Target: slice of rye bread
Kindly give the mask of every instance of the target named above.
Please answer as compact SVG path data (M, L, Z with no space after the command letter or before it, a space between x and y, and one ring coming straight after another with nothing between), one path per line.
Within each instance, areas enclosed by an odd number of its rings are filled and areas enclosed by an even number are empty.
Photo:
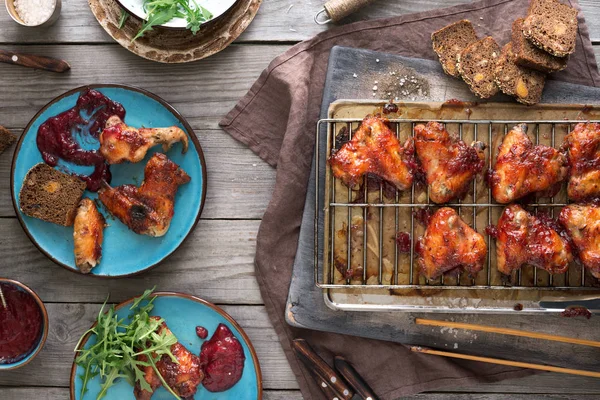
M16 141L16 137L5 128L2 126L0 126L0 153L2 153Z
M462 50L472 43L478 40L476 33L470 21L465 19L448 25L441 29L432 33L431 37L434 50L438 56L443 69L445 73L458 78L460 75L456 67L457 58Z
M76 215L78 205L86 188L86 184L78 178L59 171L44 163L39 163L29 170L24 180L19 196L20 209L25 215L64 226L72 226Z
M461 52L458 58L457 66L462 78L467 84L472 92L480 98L490 98L498 92L498 88L494 81L494 71L496 63L500 54L500 47L492 37L487 37L475 42L470 45Z
M529 13L523 23L523 34L531 43L557 57L565 57L571 54L575 51L577 31L578 29L577 10L556 0L532 0L529 9Z
M537 70L542 72L549 73L564 70L568 64L569 57L557 57L535 46L524 36L522 26L524 21L523 17L515 20L512 26L512 33L511 40L515 63L521 66Z
M514 63L514 56L512 53L512 43L509 43L504 46L494 71L495 81L502 92L508 95L514 96L516 100L524 104L531 105L538 103L541 99L546 77L544 73L521 66Z

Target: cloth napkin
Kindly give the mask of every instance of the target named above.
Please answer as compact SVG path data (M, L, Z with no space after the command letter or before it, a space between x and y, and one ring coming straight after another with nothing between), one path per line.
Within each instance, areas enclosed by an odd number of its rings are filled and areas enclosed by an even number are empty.
M225 131L248 146L265 161L277 168L275 188L258 233L255 263L257 278L267 310L305 399L321 399L322 395L311 375L295 357L291 347L291 340L298 337L305 339L330 363L334 354L346 356L382 399L390 399L423 391L497 381L531 374L528 370L415 354L400 344L336 334L292 328L284 320L285 307L298 240L313 152L315 126L319 117L329 52L334 45L363 48L420 58L437 59L431 47L430 33L448 24L466 18L472 21L479 36L492 35L501 46L509 41L512 22L526 13L530 0L485 0L464 5L409 15L355 23L331 29L297 45L273 60L249 91L220 123ZM586 24L580 12L576 52L572 55L567 69L550 78L583 85L600 86L600 78ZM577 2L572 0L570 4L579 9Z

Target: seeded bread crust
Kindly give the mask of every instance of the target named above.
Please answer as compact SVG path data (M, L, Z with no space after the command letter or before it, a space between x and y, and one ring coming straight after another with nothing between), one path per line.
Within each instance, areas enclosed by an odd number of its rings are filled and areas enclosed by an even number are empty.
M443 69L446 74L455 77L461 77L456 66L457 60L459 53L472 43L478 40L476 33L470 21L465 19L451 24L439 30L432 33L431 37L434 50L438 56Z
M86 188L86 184L76 177L61 172L44 163L39 163L29 170L23 182L19 196L20 209L25 215L64 226L72 226L76 215L78 205Z
M529 41L537 47L544 50L557 57L565 57L571 54L575 51L577 31L578 29L577 10L556 0L533 0L529 8L529 13L523 23L523 34Z
M545 51L533 45L523 34L523 18L516 19L512 26L512 33L511 40L515 63L521 66L537 70L543 72L548 73L560 71L566 68L569 57L556 57Z
M16 137L5 128L2 126L0 126L0 153L2 153L16 141Z
M461 52L458 58L457 67L463 80L466 82L472 92L479 97L485 99L493 96L499 91L494 81L494 72L495 66L501 51L500 47L492 37L489 36L485 38L473 43Z
M528 105L537 104L541 99L546 77L544 73L524 67L518 65L514 63L514 56L512 53L512 43L508 43L503 48L500 56L495 68L494 75L495 82L503 93L513 96L519 102Z

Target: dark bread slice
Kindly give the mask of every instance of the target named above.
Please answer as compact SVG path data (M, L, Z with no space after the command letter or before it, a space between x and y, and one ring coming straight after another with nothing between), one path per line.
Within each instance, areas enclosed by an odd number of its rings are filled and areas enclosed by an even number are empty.
M438 56L443 69L446 74L456 77L461 77L456 67L457 57L462 50L472 43L478 40L476 33L470 21L465 19L451 24L432 33L431 37L434 50Z
M488 98L494 95L499 91L494 81L494 71L496 63L500 54L500 47L492 37L489 36L485 38L475 42L470 45L461 52L458 58L458 69L463 79L467 84L472 92L481 98Z
M16 137L5 128L2 126L0 126L0 153L2 153L16 141Z
M535 104L540 101L545 83L545 74L539 71L520 66L514 63L514 56L512 53L512 43L508 43L503 48L499 59L496 65L494 74L496 83L502 92L515 97L518 102L529 105Z
M557 0L532 0L529 9L529 13L523 23L523 34L531 43L540 48L557 57L565 57L571 54L575 51L578 23L577 16L578 12L576 9L561 3Z
M524 21L523 17L515 20L512 26L512 33L511 40L515 63L521 66L537 70L543 72L548 73L560 71L566 68L569 57L557 57L535 46L524 36L522 26Z
M78 205L86 188L86 184L78 178L59 171L44 163L39 163L29 170L24 180L19 196L20 209L25 215L64 226L72 226L76 215Z

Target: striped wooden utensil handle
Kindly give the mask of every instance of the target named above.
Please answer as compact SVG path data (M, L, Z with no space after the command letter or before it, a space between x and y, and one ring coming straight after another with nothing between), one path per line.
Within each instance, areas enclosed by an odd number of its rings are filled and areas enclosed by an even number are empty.
M337 22L349 15L355 12L374 1L375 0L329 0L324 4L323 8L315 17L315 22L322 24L330 22ZM321 19L321 13L328 17L326 20Z
M70 69L70 65L65 61L49 57L17 53L4 50L0 50L0 62L24 66L27 67L41 69L53 72L64 72Z

